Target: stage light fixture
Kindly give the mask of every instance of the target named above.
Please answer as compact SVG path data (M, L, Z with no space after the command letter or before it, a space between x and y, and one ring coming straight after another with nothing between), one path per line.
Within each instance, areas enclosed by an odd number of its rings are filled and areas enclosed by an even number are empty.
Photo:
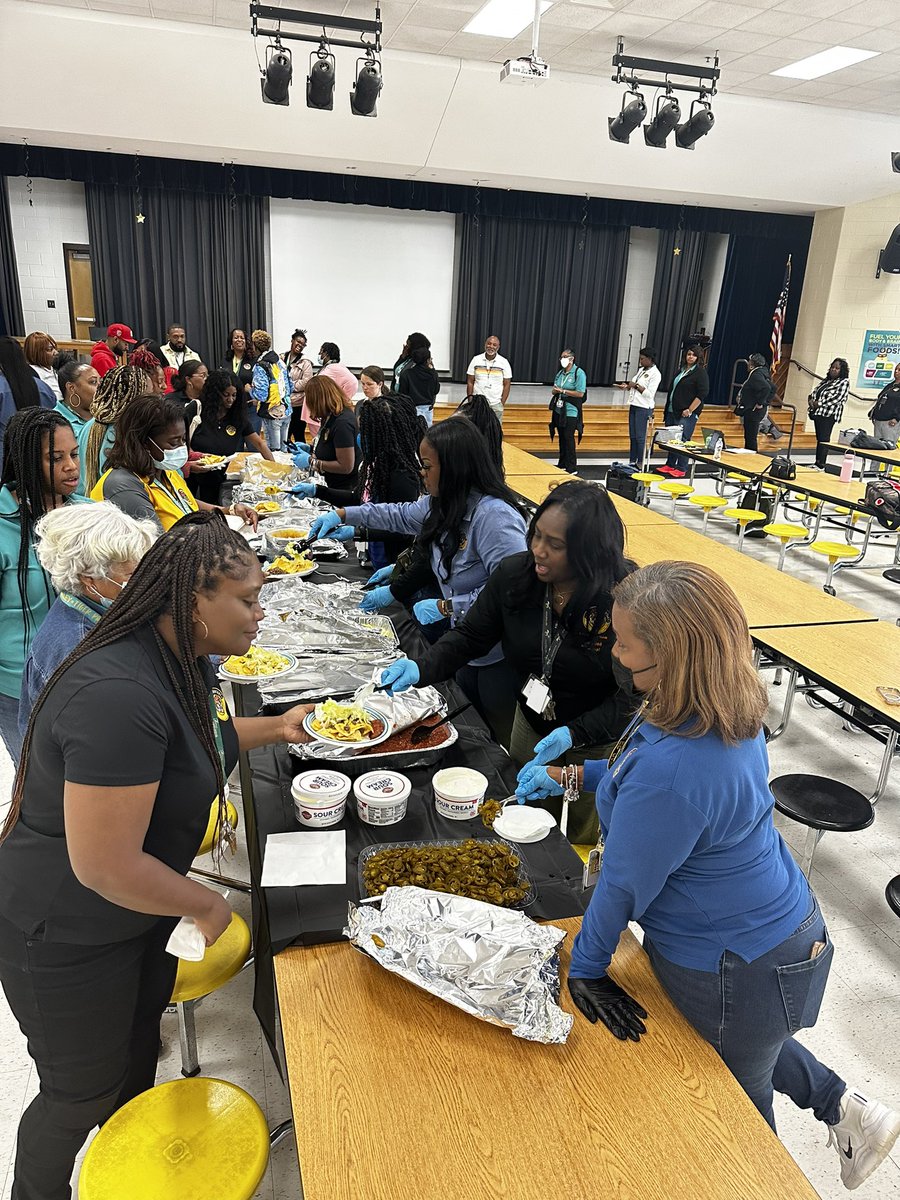
M892 170L896 173L900 173L900 152L891 152L891 160Z
M333 110L333 101L335 82L335 59L323 37L317 50L310 55L310 71L307 81L307 107L330 111Z
M670 93L666 93L665 97L659 96L656 102L654 115L651 121L644 126L644 139L647 146L658 148L665 148L667 139L677 125L681 116L679 103L676 97Z
M261 83L262 98L265 103L289 107L290 101L289 90L291 85L293 72L291 52L276 42L267 46L265 71Z
M608 119L609 140L622 144L628 144L631 133L646 119L647 110L643 95L634 89L625 94L620 112L617 117ZM630 95L631 101L627 102Z
M357 60L357 70L355 82L350 94L350 105L352 114L367 117L377 117L377 101L383 85L380 63L370 50L366 57Z
M709 102L706 98L702 97L692 103L690 115L688 121L676 127L675 138L677 146L682 149L693 150L697 141L702 137L708 134L714 125L715 119Z

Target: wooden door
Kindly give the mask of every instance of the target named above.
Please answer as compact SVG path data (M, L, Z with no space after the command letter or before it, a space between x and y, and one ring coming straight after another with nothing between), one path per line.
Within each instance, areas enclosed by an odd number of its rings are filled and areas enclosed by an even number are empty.
M72 337L76 340L91 341L90 329L96 324L95 315L91 257L89 246L64 244L64 253Z

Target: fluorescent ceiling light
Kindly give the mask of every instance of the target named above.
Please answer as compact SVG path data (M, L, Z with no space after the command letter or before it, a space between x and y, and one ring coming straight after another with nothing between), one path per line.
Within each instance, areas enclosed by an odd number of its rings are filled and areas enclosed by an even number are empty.
M815 79L878 55L880 52L836 46L774 71L772 75L808 80Z
M516 37L533 22L535 7L534 0L488 0L464 28L464 32L487 36L511 39ZM546 12L552 5L552 0L541 0L541 13Z

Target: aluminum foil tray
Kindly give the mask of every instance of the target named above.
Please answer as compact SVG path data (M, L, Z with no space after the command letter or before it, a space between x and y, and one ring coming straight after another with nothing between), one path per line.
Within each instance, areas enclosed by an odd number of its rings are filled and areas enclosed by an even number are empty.
M291 744L288 748L292 756L306 768L311 760L326 761L352 779L370 771L379 770L391 770L403 772L419 767L430 768L441 762L446 753L458 740L458 730L450 723L448 738L438 746L382 753L376 748L369 753L354 755L349 757L325 758L313 753L311 744L303 746L305 753L301 753L298 746Z

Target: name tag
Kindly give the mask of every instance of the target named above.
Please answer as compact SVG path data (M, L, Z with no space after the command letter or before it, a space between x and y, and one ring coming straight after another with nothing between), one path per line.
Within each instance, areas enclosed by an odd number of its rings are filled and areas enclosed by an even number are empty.
M541 680L531 674L522 690L522 697L528 707L538 715L545 715L550 704L550 691L548 686Z
M584 864L583 873L582 890L586 890L596 884L600 877L603 853L603 843L602 840L590 851L587 862Z

